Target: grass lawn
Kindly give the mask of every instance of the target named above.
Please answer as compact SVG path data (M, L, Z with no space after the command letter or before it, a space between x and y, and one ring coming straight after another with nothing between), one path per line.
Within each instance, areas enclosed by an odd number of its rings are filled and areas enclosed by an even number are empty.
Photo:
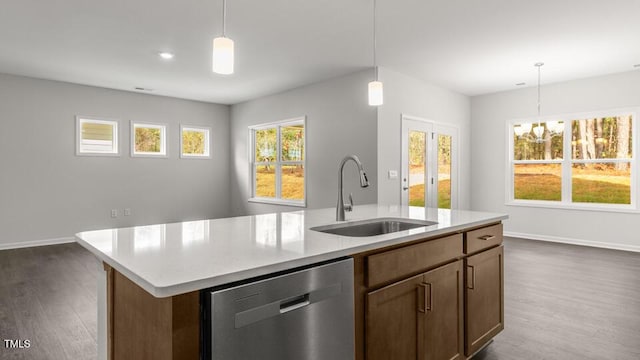
M301 200L304 198L304 170L302 167L290 166L283 166L282 181L282 199ZM275 197L275 193L276 189L275 184L275 174L274 167L272 167L268 170L264 166L258 168L256 179L257 184L256 191L256 196L263 197Z
M572 170L572 202L623 204L630 204L630 172L592 166L583 168L575 166ZM561 201L561 169L560 165L538 164L516 165L514 194L516 199Z
M451 208L450 187L451 185L450 180L440 180L438 183L438 208ZM410 186L409 192L409 206L419 206L424 207L424 184Z

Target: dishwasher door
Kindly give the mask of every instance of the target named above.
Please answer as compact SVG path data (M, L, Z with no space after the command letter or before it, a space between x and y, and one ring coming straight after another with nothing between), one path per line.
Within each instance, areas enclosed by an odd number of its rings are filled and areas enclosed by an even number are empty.
M210 322L211 336L211 359L218 360L236 359L241 360L259 359L264 360L326 360L330 359L347 360L354 358L354 306L353 283L353 259L346 259L226 289L211 292Z

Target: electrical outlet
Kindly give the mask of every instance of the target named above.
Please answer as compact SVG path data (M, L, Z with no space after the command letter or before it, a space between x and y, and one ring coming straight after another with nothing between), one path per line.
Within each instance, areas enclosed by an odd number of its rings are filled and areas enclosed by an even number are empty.
M131 209L129 208L125 208L124 211L124 216L130 216L131 214Z
M111 216L112 218L116 218L118 217L118 213L117 209L111 209Z

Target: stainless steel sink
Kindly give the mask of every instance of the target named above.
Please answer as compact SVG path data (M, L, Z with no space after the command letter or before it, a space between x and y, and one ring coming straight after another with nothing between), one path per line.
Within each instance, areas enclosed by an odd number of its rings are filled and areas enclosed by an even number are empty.
M360 237L374 236L428 226L438 223L431 221L415 220L398 218L377 218L372 219L314 227L310 228L310 230L345 236Z

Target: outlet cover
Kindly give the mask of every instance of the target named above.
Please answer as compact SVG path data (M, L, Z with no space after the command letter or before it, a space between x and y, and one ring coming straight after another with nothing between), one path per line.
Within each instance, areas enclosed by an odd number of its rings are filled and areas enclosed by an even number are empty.
M130 216L131 214L131 209L129 208L125 208L124 211L124 216Z
M116 218L118 217L118 213L117 209L111 209L111 216L112 218Z
M398 172L395 170L389 170L388 173L388 178L391 179L397 179L398 176Z

